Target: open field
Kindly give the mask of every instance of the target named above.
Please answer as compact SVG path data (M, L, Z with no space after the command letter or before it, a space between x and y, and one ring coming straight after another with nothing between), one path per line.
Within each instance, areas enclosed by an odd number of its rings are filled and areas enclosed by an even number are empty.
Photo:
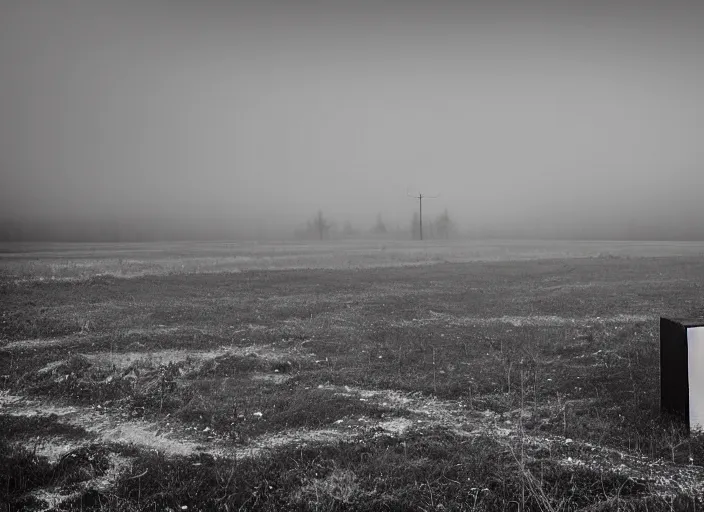
M40 244L36 243L0 244L0 275L7 280L81 280L103 276L133 278L149 275L238 272L250 270L340 269L356 269L486 261L532 261L536 259L693 256L704 257L704 242L667 242L533 241L434 241L430 242L355 240L329 242L223 243L85 244Z
M0 247L0 504L0 510L92 509L125 510L694 510L704 507L704 439L686 436L679 424L659 415L659 316L701 317L703 313L704 243L520 242L342 242L306 244L30 245Z

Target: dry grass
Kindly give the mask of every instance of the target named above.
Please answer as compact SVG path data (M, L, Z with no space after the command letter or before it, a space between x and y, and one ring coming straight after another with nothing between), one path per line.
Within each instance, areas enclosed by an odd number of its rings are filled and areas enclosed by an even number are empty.
M117 256L103 247L86 261L85 249L40 254L38 266L57 259L54 280L38 282L46 267L30 268L24 278L19 271L27 256L5 254L0 359L2 449L0 466L17 469L0 481L0 498L18 508L64 501L63 507L99 507L116 510L187 509L438 510L670 510L702 505L704 442L659 413L657 316L699 316L704 305L697 282L704 271L698 245L608 244L492 244L472 246L465 244L393 245L380 249L329 246L227 247L184 248L132 249L135 260L150 264L132 275L94 277ZM291 258L312 266L338 266L343 259L365 269L255 271L251 269L294 267ZM187 262L182 271L169 271L170 258ZM224 253L244 265L233 274ZM60 461L73 454L82 462L70 467Z
M98 277L140 278L146 276L203 273L235 273L254 270L330 269L377 268L484 261L531 261L549 259L594 258L607 259L650 257L697 256L704 254L704 244L697 242L658 242L538 241L437 241L431 242L358 240L321 243L224 243L86 244L42 244L38 243L14 244L0 244L0 275L8 281L27 282L79 282Z

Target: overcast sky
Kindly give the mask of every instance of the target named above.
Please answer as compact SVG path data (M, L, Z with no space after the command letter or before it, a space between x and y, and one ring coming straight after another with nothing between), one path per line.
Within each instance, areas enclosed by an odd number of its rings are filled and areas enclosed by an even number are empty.
M446 207L457 220L489 222L570 218L600 221L613 217L704 217L704 202L697 201L704 188L704 2L658 2L581 2L318 1L202 1L1 0L0 11L0 215L59 217L131 214L208 217L228 215L302 221L320 207L336 220L371 224L380 210L391 223L407 223L416 204L406 197L406 189L442 196L426 205L431 213Z

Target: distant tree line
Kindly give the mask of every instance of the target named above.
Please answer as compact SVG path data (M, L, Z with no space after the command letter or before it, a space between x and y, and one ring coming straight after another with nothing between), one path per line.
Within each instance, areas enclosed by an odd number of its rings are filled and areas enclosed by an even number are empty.
M339 239L346 239L362 237L381 237L401 239L419 239L420 227L418 213L414 212L409 227L404 229L399 226L388 228L381 213L377 214L375 221L366 231L355 228L349 220L344 221L342 229L338 230L337 225L328 219L320 209L312 218L307 221L305 227L295 230L295 238L312 240ZM434 218L424 216L424 239L449 239L459 236L459 230L445 209L441 214Z
M423 239L448 239L458 237L459 231L449 214L446 208L442 213L435 218L429 218L424 215L423 224ZM420 238L420 221L418 213L414 211L410 226L411 237L415 240Z
M397 238L402 238L400 229L396 230L388 229L380 212L377 216L375 222L368 230L361 230L357 228L348 220L344 221L341 230L335 222L329 220L320 209L314 216L307 221L305 227L295 230L295 237L301 239L313 240L338 239L348 239L360 237L380 237L387 236Z
M293 229L290 224L273 222L266 230L252 220L225 217L208 222L185 218L156 220L145 218L46 220L0 219L0 242L122 242L244 240L279 240L293 237L306 240L351 239L365 237L403 240L420 238L418 212L411 213L408 223L389 225L380 213L371 219L368 225L357 225L346 219L339 226L324 211L317 211L301 228ZM691 219L678 223L674 221L670 224L617 219L611 224L591 225L587 223L570 222L566 219L552 218L547 221L530 223L520 218L511 223L485 222L480 218L472 222L465 221L461 228L447 210L435 216L423 213L423 239L467 238L472 239L552 239L575 240L623 240L704 241L704 225Z

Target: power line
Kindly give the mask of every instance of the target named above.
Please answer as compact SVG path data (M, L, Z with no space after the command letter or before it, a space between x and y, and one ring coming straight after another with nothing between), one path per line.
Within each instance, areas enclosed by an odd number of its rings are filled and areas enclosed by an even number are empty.
M419 192L418 196L414 196L408 193L407 189L407 196L419 200L419 226L420 240L423 240L422 219L422 199L429 199L438 198L440 195L429 196L423 194Z

